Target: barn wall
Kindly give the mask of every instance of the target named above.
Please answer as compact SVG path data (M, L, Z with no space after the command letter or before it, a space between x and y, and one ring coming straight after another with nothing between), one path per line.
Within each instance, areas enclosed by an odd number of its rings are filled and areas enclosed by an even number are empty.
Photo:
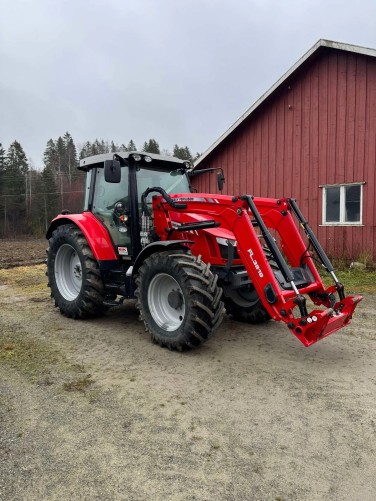
M363 252L371 252L376 260L375 226L376 100L376 60L371 57L329 49L325 51L313 62L282 85L267 102L262 105L200 164L199 168L212 167L223 167L226 179L224 194L242 194L246 192L256 196L279 197L295 197L314 230L330 255L356 258ZM319 185L365 181L363 196L363 227L320 227L322 220L322 190ZM215 176L207 174L194 179L199 192L217 192Z

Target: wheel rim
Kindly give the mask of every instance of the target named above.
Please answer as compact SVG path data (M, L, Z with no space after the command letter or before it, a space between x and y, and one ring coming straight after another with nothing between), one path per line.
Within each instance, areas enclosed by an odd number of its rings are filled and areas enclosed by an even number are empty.
M183 293L178 283L174 278L167 274L162 273L154 276L150 283L148 290L148 304L152 317L159 327L166 331L174 331L179 328L183 321L185 316L185 305Z
M56 255L55 262L55 280L60 293L67 301L72 301L76 299L80 292L82 284L82 269L81 262L76 250L70 244L63 244L59 249Z

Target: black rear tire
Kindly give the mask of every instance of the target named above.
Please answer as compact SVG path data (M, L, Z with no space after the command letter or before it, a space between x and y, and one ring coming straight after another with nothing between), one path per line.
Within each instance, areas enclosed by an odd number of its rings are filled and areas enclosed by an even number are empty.
M51 294L55 301L55 306L59 308L62 314L70 318L87 318L100 315L107 309L103 303L105 296L104 286L102 281L98 264L82 232L73 224L66 224L58 227L52 234L47 251L47 272Z
M153 254L146 259L140 268L136 280L137 287L136 292L137 301L136 306L139 310L146 329L150 334L153 341L169 348L179 350L197 347L211 337L221 324L225 312L223 303L220 299L223 291L217 284L217 276L210 271L210 265L203 263L200 256L192 256L190 252L185 252L181 250L171 250Z
M225 297L225 304L227 312L234 320L252 324L257 324L269 321L271 318L264 306L252 284L250 284L242 288L232 290L228 297Z

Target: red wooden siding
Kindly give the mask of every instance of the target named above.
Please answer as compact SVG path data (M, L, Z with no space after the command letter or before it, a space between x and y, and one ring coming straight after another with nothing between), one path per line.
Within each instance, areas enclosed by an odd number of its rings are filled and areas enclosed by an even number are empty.
M277 197L290 196L295 197L314 230L330 255L355 259L363 252L370 252L376 260L375 228L376 222L375 184L376 142L376 59L369 56L331 49L320 51L315 60L291 75L290 79L286 81L218 146L212 153L201 162L198 168L223 167L226 179L224 193L238 195L246 192L258 196ZM321 185L352 182L365 182L363 190L363 226L322 227L322 192ZM204 192L217 192L215 175L204 175L195 178L196 188Z

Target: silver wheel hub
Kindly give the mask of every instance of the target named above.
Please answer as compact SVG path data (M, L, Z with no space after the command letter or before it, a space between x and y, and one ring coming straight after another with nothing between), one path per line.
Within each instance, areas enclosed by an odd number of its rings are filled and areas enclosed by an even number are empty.
M71 301L75 300L78 296L80 292L82 284L82 267L80 259L75 249L70 244L63 244L58 251L55 258L55 280L60 293L66 300Z
M183 294L179 284L174 278L165 273L161 273L154 276L150 283L147 296L149 309L154 320L160 328L170 332L179 328L183 321L185 316L185 303Z

